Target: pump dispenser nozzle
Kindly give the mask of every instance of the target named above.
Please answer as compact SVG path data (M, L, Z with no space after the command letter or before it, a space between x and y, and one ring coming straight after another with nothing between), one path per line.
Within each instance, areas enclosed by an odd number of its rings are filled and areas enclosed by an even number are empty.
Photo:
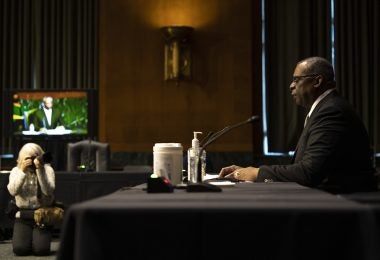
M192 133L194 134L194 138L192 140L192 145L193 146L188 149L188 182L191 183L196 183L199 177L198 176L198 172L199 152L200 148L199 145L198 134L202 134L202 132L196 131Z
M203 132L195 131L192 133L194 134L194 138L192 140L192 148L198 149L199 147L199 140L197 139L197 135L199 134L203 134L201 133Z

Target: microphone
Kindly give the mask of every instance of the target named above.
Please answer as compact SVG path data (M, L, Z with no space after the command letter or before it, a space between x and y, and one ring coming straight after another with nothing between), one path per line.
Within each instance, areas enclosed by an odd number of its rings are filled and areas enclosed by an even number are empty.
M215 133L212 131L211 131L207 133L206 137L205 137L200 141L199 146L202 147L203 147L204 143Z
M204 150L205 148L216 140L223 135L231 130L246 124L248 124L259 120L259 116L252 116L246 120L233 125L227 126L224 128L215 133L214 133L210 136L209 136L207 140L203 142L203 145L201 145L201 150Z
M214 133L209 134L207 140L203 142L203 139L202 141L203 145L200 148L199 156L200 155L201 155L206 147L231 130L246 124L252 123L258 121L260 117L255 115L256 116L252 116L246 120L226 127ZM201 165L200 160L198 160L198 171L197 182L200 183L202 182Z

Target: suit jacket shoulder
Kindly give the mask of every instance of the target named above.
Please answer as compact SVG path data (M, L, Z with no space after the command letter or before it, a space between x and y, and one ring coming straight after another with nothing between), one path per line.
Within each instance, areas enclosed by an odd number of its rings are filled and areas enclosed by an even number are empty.
M303 185L312 186L317 186L326 183L339 186L343 182L349 178L354 179L358 176L370 176L373 172L371 165L369 140L367 132L360 118L351 105L334 90L322 100L316 107L306 125L299 139L294 157L294 163L290 165L283 165L261 166L259 172L258 181L262 181L265 179L272 179L275 181L290 181L297 182Z

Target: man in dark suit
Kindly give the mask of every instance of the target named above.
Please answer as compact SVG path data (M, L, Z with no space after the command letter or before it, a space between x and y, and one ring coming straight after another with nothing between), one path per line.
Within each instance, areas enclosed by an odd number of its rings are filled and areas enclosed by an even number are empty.
M41 108L34 113L33 118L33 123L36 131L39 131L47 129L54 129L57 127L62 125L61 118L62 118L62 114L60 110L55 108L53 108L53 98L48 96L43 98L43 102Z
M297 145L293 159L293 163L289 165L263 165L258 168L252 167L243 168L235 165L223 168L220 173L220 177L229 177L241 180L263 182L281 181L286 182L296 182L302 185L321 188L334 192L346 192L375 189L377 184L374 175L375 171L371 160L373 153L370 148L369 139L367 132L360 118L349 103L339 95L335 88L334 71L332 65L325 59L318 57L311 57L299 62L294 70L293 79L290 85L290 91L297 105L304 107L308 110L304 128Z

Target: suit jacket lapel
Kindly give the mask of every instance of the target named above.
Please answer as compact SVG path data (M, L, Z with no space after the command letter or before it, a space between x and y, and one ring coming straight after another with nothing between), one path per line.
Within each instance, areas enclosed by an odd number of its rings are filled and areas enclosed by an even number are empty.
M306 123L299 139L292 159L292 163L296 162L297 154L298 151L301 150L305 150L303 149L302 149L304 144L306 144L308 136L308 132L312 121L313 121L313 119L318 112L322 105L333 95L337 95L337 91L335 90L334 90L321 100L315 108L311 115L308 119ZM302 157L303 151L301 155L299 153L298 155Z
M306 141L308 134L307 134L310 127L311 118L309 118L308 121L305 126L298 141L295 151L295 152L292 159L292 163L296 162L297 154L297 153L299 150L303 150L303 146L306 142Z

